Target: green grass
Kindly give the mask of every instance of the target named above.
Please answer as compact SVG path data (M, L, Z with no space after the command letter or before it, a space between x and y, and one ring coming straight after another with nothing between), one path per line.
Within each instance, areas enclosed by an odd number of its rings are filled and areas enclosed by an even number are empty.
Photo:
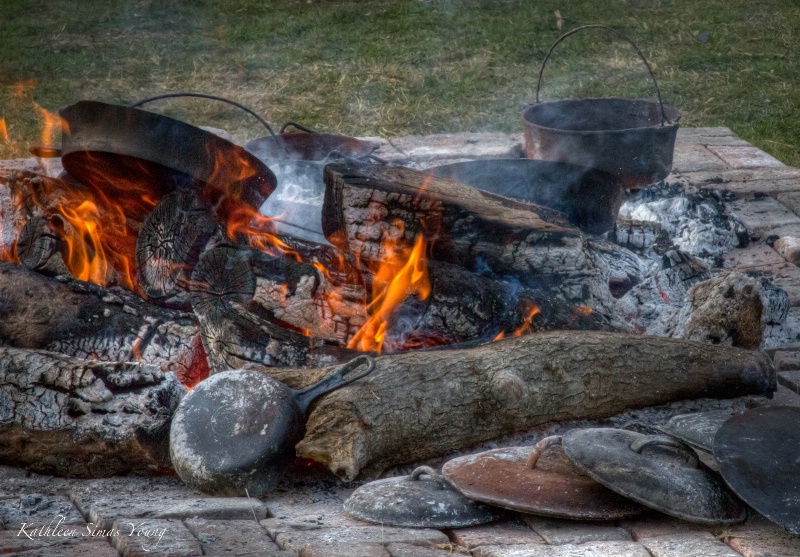
M244 103L276 125L291 119L322 130L348 134L390 136L466 131L522 131L520 108L533 99L539 66L550 45L565 30L588 23L604 23L624 32L637 42L654 66L665 101L681 110L683 126L724 126L788 164L800 167L800 4L795 0L603 0L588 2L537 0L377 0L373 1L263 0L132 0L126 1L4 0L0 12L0 115L7 123L9 142L0 138L0 158L27 157L27 146L38 141L41 122L33 102L51 111L85 98L123 104L164 92L189 91L220 95ZM547 100L583 96L651 96L653 91L645 70L627 44L593 30L572 36L557 47L545 73L541 96ZM256 122L243 113L211 101L183 99L162 101L150 107L195 124L221 127L245 141L265 134ZM563 17L563 31L557 29L556 9ZM696 40L701 31L710 33L706 43Z

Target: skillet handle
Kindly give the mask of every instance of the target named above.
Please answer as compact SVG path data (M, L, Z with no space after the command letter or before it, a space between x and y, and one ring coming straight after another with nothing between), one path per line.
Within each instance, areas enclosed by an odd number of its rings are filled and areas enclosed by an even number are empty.
M283 134L288 127L293 127L298 130L302 132L316 134L318 132L307 127L292 121L288 121L281 127L279 133Z
M630 449L635 452L641 454L644 448L651 446L659 446L672 448L678 453L686 458L690 466L694 468L699 468L699 460L694 451L685 445L667 436L654 435L644 437L635 441L630 445Z
M131 104L129 108L136 108L153 101L167 98L184 97L193 97L214 100L226 103L236 107L248 113L258 120L269 132L271 136L276 137L275 133L271 126L260 116L255 112L249 108L237 102L221 97L207 94L180 92L160 95L144 99Z
M630 44L634 49L645 65L654 85L659 103L662 118L661 123L662 126L669 121L666 115L659 87L652 69L645 56L636 44L630 38L618 31L610 27L603 25L593 24L578 27L567 32L557 39L550 48L543 61L539 73L535 100L537 104L540 103L540 91L543 73L548 60L556 46L566 38L580 31L587 29L604 29L616 35Z
M319 396L354 382L370 374L375 369L375 362L371 355L360 355L341 366L332 373L313 385L300 390L293 390L296 403L301 412L305 415L310 404ZM356 369L364 364L368 365L365 369L357 373L351 373Z

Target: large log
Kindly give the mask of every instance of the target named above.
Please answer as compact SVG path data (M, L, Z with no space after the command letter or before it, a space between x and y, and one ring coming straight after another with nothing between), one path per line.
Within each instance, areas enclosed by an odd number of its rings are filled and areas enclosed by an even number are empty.
M164 373L154 366L137 364L89 361L49 352L0 347L0 463L26 467L36 472L75 477L96 477L126 474L157 474L169 470L168 439L171 418L185 390L172 373Z
M104 289L93 284L66 278L50 279L12 263L0 263L0 346L6 346L51 351L75 357L105 361L133 361L156 365L164 371L174 371L181 381L191 385L206 376L208 371L197 321L193 315L164 309L146 303L135 295L120 288Z
M442 455L494 438L553 421L605 418L627 409L652 406L678 400L705 397L725 398L751 394L768 394L776 389L776 374L765 354L690 341L600 332L554 331L499 341L475 348L413 352L376 358L376 369L368 378L321 398L309 417L306 435L297 447L298 455L322 462L338 475L351 480L361 474L375 474L393 465ZM324 370L263 370L296 387L317 380Z
M598 237L591 240L544 208L486 193L460 183L405 168L360 164L334 164L326 166L324 176L326 188L322 217L323 230L329 241L344 251L351 251L366 267L375 267L384 256L384 246L390 242L404 257L403 244L409 251L417 235L423 235L430 247L429 258L461 266L473 272L501 280L510 279L541 292L556 305L565 306L567 315L579 306L590 307L593 313L588 327L619 326L613 315L613 297L609 287L611 270L592 244L609 244Z

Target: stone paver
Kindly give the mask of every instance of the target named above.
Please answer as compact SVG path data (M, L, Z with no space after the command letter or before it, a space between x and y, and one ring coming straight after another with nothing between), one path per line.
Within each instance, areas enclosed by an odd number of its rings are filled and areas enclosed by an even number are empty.
M373 153L375 156L388 163L393 163L404 162L408 160L408 156L397 149L385 138L374 136L370 136L366 137L359 137L358 139L370 142L379 145L379 148Z
M29 473L24 469L10 466L0 465L0 498L16 498L23 494L38 493L49 495L68 495L75 481L51 476Z
M385 547L391 557L447 557L453 555L453 548L448 544L444 544L439 547L424 547L416 545L394 543L390 543Z
M750 234L757 234L763 238L773 234L782 235L790 235L785 232L781 234L777 232L796 228L800 235L800 217L776 200L770 197L763 197L755 199L738 199L727 204L727 212L742 222Z
M712 527L695 524L684 521L661 514L646 514L644 516L621 521L620 526L629 532L634 540L638 541L647 538L686 533L701 533L710 531Z
M776 199L782 204L796 214L800 215L800 192L789 192L776 195Z
M641 541L653 557L741 557L741 555L722 542L716 539L710 533L691 533L687 534L678 534L648 538Z
M625 529L615 526L610 523L595 523L579 522L566 520L548 519L532 516L526 516L525 520L528 525L548 543L556 545L567 544L582 544L588 542L613 541L629 541L633 538Z
M791 371L800 369L800 349L790 349L781 350L775 351L772 357L776 370L780 371Z
M204 556L215 557L229 556L244 557L256 556L265 557L289 557L295 554L280 549L271 539L265 530L255 520L224 520L186 519L184 524L199 542Z
M782 167L786 166L782 162L761 150L751 145L732 146L730 145L709 145L708 149L731 167L737 169L747 169L771 167Z
M175 519L198 518L235 520L262 519L267 515L266 506L256 499L238 498L192 498L172 500L167 499L159 500L148 497L109 494L105 497L100 497L89 500L85 499L76 502L83 511L89 521L107 528L117 519L121 517L144 519Z
M740 138L727 127L707 127L703 128L679 128L677 133L676 142L676 146L686 144L707 145L737 145L748 146L750 144Z
M121 518L113 523L111 540L121 557L194 557L203 555L200 543L180 520L157 519Z
M762 268L781 265L786 261L770 246L761 242L757 243L753 243L744 248L735 248L724 255L725 267L740 270L744 270L754 268Z
M418 161L433 159L447 159L460 158L471 159L510 158L523 158L523 139L522 134L484 133L458 133L456 134L443 134L432 136L409 136L391 139L390 143L397 149L408 157Z
M106 542L102 541L93 541L79 544L37 548L29 550L16 554L20 557L120 557L119 552Z
M433 544L449 544L449 538L443 533L437 530L372 526L360 526L331 528L279 519L267 519L260 522L280 548L301 552L316 551L315 555L328 555L321 552L323 548L333 549L342 545L355 544L367 544L364 550L369 550L372 544L379 544L382 548L388 543L402 543L428 547Z
M800 395L800 371L784 371L778 373L778 380L779 384Z
M521 545L499 546L483 546L476 549L472 554L476 557L651 557L647 550L637 542L594 542L579 545L569 544L556 546L552 545Z
M65 547L97 542L102 543L110 547L105 537L95 538L83 535L87 530L85 524L73 524L69 525L63 524L58 528L47 530L48 525L44 523L44 530L37 527L32 529L18 527L12 530L0 531L0 555L34 550L55 549L61 549L65 551Z
M737 198L750 198L755 194L762 194L776 196L792 192L800 192L800 169L788 167L761 169L735 169L719 171L703 171L672 174L667 178L667 182L688 183L700 188L727 190L733 193Z
M706 147L702 145L693 144L676 144L673 157L672 173L679 173L703 171L725 170L729 168L727 164L718 157Z
M733 549L745 557L795 557L800 555L800 537L793 536L781 527L770 522L760 516L756 515L743 524L732 527L726 530L724 540Z
M28 524L43 525L60 522L64 524L83 522L84 518L78 510L65 495L48 495L33 493L10 499L0 500L0 524L9 529L18 529L24 523Z
M473 527L454 529L453 534L455 541L461 546L467 549L472 549L484 545L538 544L546 543L539 534L535 532L521 520L505 520L497 522Z

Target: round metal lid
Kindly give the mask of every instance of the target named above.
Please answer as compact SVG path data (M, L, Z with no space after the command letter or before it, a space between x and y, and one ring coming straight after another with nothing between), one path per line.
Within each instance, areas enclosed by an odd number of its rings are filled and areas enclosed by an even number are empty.
M733 416L720 428L715 437L713 451L722 476L735 493L762 515L780 525L796 536L800 536L800 407L772 406L755 409Z
M694 448L712 453L714 437L719 429L731 416L731 412L717 410L706 412L678 415L671 418L665 425L660 427L663 432L679 439Z
M553 447L560 444L561 438L554 436L543 439L534 447L517 447L498 449L454 459L444 464L443 475L452 485L467 497L516 511L547 516L580 520L600 520L619 519L637 515L643 510L641 506L609 490L587 476L568 459L562 449Z
M360 487L344 502L344 511L358 519L392 526L428 528L450 528L471 526L491 522L498 516L487 506L468 499L449 486L442 477L429 467L424 466L416 468L411 475L374 481Z
M564 450L571 460L590 476L613 491L666 514L692 522L704 524L731 524L743 521L747 515L744 506L715 474L702 466L691 449L670 437L658 435L648 435L612 428L590 428L572 430L563 436Z

